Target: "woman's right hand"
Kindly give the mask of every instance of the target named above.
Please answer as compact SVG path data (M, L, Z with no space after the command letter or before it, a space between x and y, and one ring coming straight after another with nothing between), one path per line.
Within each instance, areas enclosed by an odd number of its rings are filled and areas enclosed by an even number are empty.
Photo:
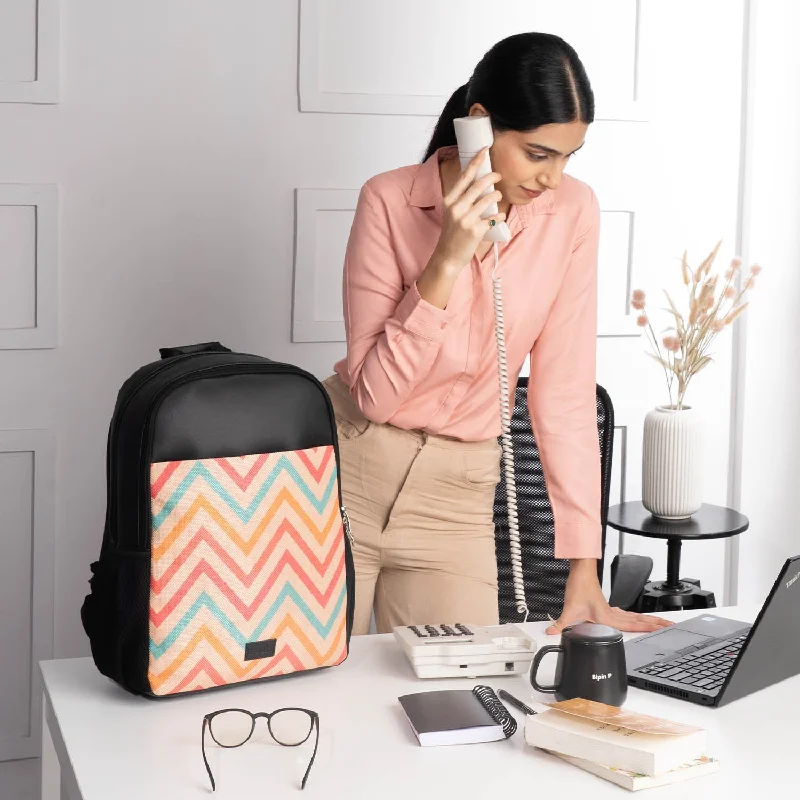
M476 181L474 177L489 147L484 147L472 159L448 193L443 198L443 218L442 231L434 252L438 261L459 270L468 264L471 260L490 225L489 219L504 221L506 216L503 212L484 219L480 216L487 206L502 199L502 194L498 189L482 197L480 195L491 185L497 183L502 177L499 173L491 172Z

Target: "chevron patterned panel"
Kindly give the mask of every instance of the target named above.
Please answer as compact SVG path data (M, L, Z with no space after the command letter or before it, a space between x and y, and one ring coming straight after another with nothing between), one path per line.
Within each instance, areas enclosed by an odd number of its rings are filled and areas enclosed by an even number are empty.
M167 695L337 664L346 657L346 622L347 606L344 533L338 503L336 455L332 445L300 450L222 458L154 463L151 467L151 508L152 512L149 681L154 695ZM245 661L245 644L275 639L274 655Z

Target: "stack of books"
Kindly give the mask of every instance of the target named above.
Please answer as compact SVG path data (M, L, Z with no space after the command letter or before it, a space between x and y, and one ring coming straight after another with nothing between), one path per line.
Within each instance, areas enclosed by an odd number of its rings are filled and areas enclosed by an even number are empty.
M580 768L632 791L670 784L715 772L720 763L706 754L707 741L705 729L633 712L580 698L546 705L544 712L526 716L525 739L527 743L544 750Z

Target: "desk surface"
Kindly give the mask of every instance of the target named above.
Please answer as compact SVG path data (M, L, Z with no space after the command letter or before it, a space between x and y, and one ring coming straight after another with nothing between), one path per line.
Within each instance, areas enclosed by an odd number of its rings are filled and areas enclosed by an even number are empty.
M535 693L524 677L422 681L416 677L390 634L355 637L346 663L319 673L299 675L261 684L229 688L157 701L130 695L98 673L89 657L41 662L45 692L52 709L52 735L62 759L66 753L81 793L75 800L180 800L211 796L200 748L202 714L224 707L241 707L257 711L293 705L316 709L322 722L319 750L305 790L298 790L313 744L288 749L272 744L266 729L257 728L249 744L237 749L207 748L217 784L217 798L326 798L371 798L413 800L428 798L468 798L553 796L622 798L624 790L523 743L523 715L511 708L521 725L514 737L501 742L420 748L395 698L402 693L440 688L467 688L481 682L509 691L525 701L548 701L553 698ZM718 774L645 791L646 800L689 797L722 798L753 796L767 789L798 787L793 726L796 708L800 708L800 676L716 710L630 688L626 708L707 727L710 754L722 760ZM719 608L712 613L752 622L758 608ZM540 645L557 643L558 636L544 636L545 622L525 625ZM548 655L542 663L542 680L549 683L556 658ZM663 614L677 621L701 612L693 611Z

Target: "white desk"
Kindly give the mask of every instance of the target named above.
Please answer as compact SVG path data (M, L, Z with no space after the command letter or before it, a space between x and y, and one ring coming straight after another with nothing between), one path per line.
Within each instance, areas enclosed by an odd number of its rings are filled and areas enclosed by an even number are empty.
M298 788L314 744L311 740L297 749L273 745L261 719L247 745L230 751L212 745L207 748L219 798L378 799L421 800L428 798L622 797L626 791L523 743L523 715L511 708L521 725L513 738L496 743L420 748L396 700L399 694L438 688L470 687L481 682L509 691L522 699L550 701L553 697L535 694L524 677L418 681L391 635L352 637L350 655L344 664L326 671L157 701L131 695L98 673L89 657L41 662L44 685L43 799L52 800L60 796L72 800L180 800L212 796L201 753L200 740L203 714L220 708L240 707L259 712L293 704L318 711L321 723L319 750L304 792ZM625 707L707 727L710 754L722 760L719 774L645 791L645 799L694 797L713 798L776 797L774 790L799 787L796 738L800 705L800 676L716 710L630 688ZM713 612L751 623L758 608L726 608ZM545 623L530 623L526 626L540 645L557 643L558 637L544 637ZM542 664L542 680L549 683L556 657L548 656ZM701 612L696 611L665 614L678 620Z

